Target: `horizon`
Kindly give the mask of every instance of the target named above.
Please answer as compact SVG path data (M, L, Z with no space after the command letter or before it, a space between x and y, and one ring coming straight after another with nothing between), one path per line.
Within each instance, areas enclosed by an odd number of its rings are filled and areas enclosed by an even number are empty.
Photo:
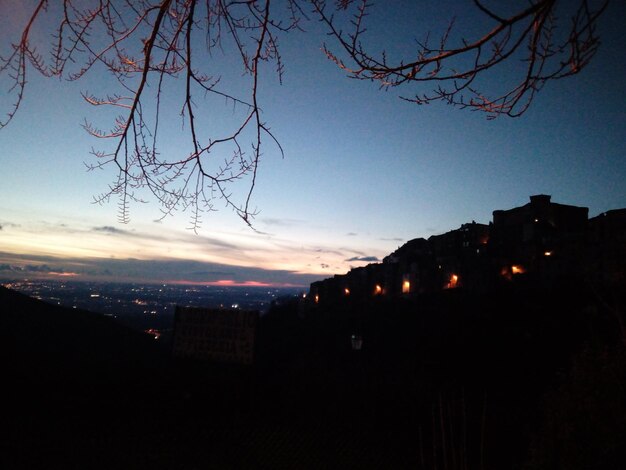
M0 277L0 285L10 289L13 284L43 283L50 282L68 285L72 283L81 284L106 285L132 286L171 287L178 287L183 288L187 287L200 288L205 287L226 288L249 289L263 289L297 291L301 291L303 287L308 287L310 286L288 285L267 285L253 282L249 283L234 283L228 282L206 283L179 281L168 282L164 281L118 281L106 279L102 280L83 279L70 277L65 278L51 277L36 277L30 276L25 278L15 277Z
M410 241L420 237L408 239L380 257L356 257L346 261L362 261L358 266L350 266L343 272L337 272L323 278L315 275L224 264L222 265L185 259L138 259L134 258L120 259L113 257L107 259L91 258L67 258L44 255L9 253L0 251L0 281L15 281L42 280L131 284L178 285L224 287L293 288L309 288L311 283L348 272L356 267L372 264L382 263L383 258ZM259 278L286 277L293 279L301 278L302 282L282 282L262 281L245 278L246 276ZM166 273L172 270L188 273L186 277L175 279L164 277L155 277L159 273ZM226 276L230 278L209 280L193 279L193 276ZM596 214L589 214L588 219L616 210L626 209L626 205L623 207L610 209ZM493 221L477 222L469 217L462 225L470 222L488 225ZM83 268L83 273L70 271L72 266ZM425 239L458 229L457 227L444 232L432 234ZM552 203L567 205L564 201L552 201ZM113 233L123 233L119 229L111 228ZM212 271L194 269L211 267ZM493 210L508 210L513 208L495 208ZM153 277L145 275L149 270ZM303 281L310 278L308 284ZM93 273L102 270L97 274Z

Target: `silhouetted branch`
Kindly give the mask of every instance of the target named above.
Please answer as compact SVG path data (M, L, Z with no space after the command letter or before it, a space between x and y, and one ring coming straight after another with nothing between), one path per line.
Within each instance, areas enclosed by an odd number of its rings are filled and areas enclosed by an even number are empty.
M101 97L85 91L82 99L99 110L113 110L118 113L104 129L87 120L82 127L106 148L92 151L95 160L87 165L89 170L113 167L117 173L108 189L94 199L98 204L118 197L120 221L129 221L129 203L143 200L134 194L147 190L161 205L164 217L180 210L191 210L191 229L198 230L204 212L215 210L215 200L221 200L250 226L256 213L251 204L265 140L269 139L282 154L282 148L261 115L260 84L262 63L272 63L278 80L282 81L284 67L279 48L279 34L300 28L300 21L307 19L303 6L310 7L326 26L341 54L324 47L325 54L352 78L377 81L383 88L431 84L434 88L405 99L421 105L439 100L459 107L483 111L491 118L499 115L520 116L546 82L576 74L588 64L600 45L595 26L608 0L592 8L592 0L577 0L570 16L557 17L557 7L565 7L566 1L544 0L531 1L514 14L504 15L483 0L467 0L489 23L488 29L476 39L462 38L452 46L455 24L452 20L433 47L427 34L412 57L391 60L385 51L375 55L363 45L367 33L366 24L373 7L369 0L339 0L329 8L323 0L285 0L274 5L271 0L66 0L55 2L40 0L32 4L32 13L6 56L0 57L0 78L12 101L0 126L5 127L15 115L23 99L29 71L73 81L84 79L88 74L111 79ZM522 58L525 72L503 93L481 91L477 80L504 62ZM187 147L163 153L163 112L171 113L171 97L177 100L183 125L181 132L187 140ZM232 92L216 70L220 70L213 53L234 58L248 80L239 93ZM225 130L207 126L205 108L210 108L209 98L221 98L237 112ZM53 38L42 56L32 41L34 29ZM0 5L0 13L8 15L7 7Z
M95 161L87 165L90 170L114 166L118 173L112 185L94 200L100 203L108 201L113 196L119 199L119 221L129 221L129 202L141 200L135 196L136 191L147 189L161 204L164 216L179 210L192 209L191 224L194 231L200 226L202 212L214 210L214 199L221 199L249 225L255 213L251 208L251 197L255 184L263 140L267 137L278 145L277 140L262 120L258 96L261 62L274 62L280 80L283 68L276 34L297 28L300 6L288 0L286 10L270 16L270 1L186 0L118 0L86 1L64 0L58 5L41 0L35 7L21 36L8 56L0 58L0 71L10 83L9 92L15 99L0 127L4 127L11 121L23 99L28 68L47 76L57 76L71 81L83 79L88 74L107 74L115 80L104 96L83 92L83 100L94 107L115 109L120 113L108 129L103 129L86 120L83 127L93 137L115 143L109 150L93 150ZM162 118L164 93L171 90L172 79L183 78L184 88L180 109L190 150L171 155L160 155L159 126ZM233 45L243 70L250 78L250 88L236 96L220 86L220 78L205 72L211 69L211 54ZM205 126L197 117L198 101L212 96L222 98L245 111L229 131L220 135ZM31 43L32 31L35 26L53 36L46 62ZM246 180L249 188L239 203L230 189L234 182Z
M473 40L461 38L458 45L451 45L450 35L453 29L454 22L444 31L438 44L430 47L428 39L418 43L418 49L413 56L391 61L385 51L375 54L363 44L366 36L365 20L373 5L368 0L344 0L332 10L323 0L312 0L315 9L328 28L330 36L336 40L342 53L335 53L328 46L323 47L326 55L352 78L379 82L382 87L399 87L412 83L422 86L426 83L434 83L434 89L406 99L420 105L439 100L459 107L485 111L490 119L503 114L516 117L524 113L539 90L549 81L573 75L586 66L597 50L600 42L595 30L598 17L607 8L608 0L602 1L593 9L589 0L578 0L571 16L567 18L557 17L557 8L563 5L563 11L572 6L556 0L539 0L531 2L512 15L504 17L477 0L472 1L478 11L493 23L481 36ZM525 65L525 71L501 94L485 93L473 84L478 77L486 74L504 62L512 59L520 59ZM350 29L344 29L343 15L351 15ZM556 37L557 27L567 32ZM344 12L341 18L335 15L338 11Z

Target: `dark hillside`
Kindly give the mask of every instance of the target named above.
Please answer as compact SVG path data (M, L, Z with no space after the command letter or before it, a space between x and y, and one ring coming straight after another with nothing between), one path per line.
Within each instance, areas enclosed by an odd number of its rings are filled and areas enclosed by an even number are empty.
M450 468L519 469L527 462L530 468L571 468L571 461L580 461L578 468L611 469L626 456L615 443L626 436L626 363L617 320L585 286L571 283L547 288L510 288L483 295L457 289L412 300L346 301L298 315L296 305L270 311L262 326L265 337L260 358L265 370L265 385L277 399L265 402L269 413L289 423L291 410L297 410L300 421L318 424L322 429L343 426L344 434L358 441L370 463L380 456L395 468ZM351 350L350 337L356 333L363 337L362 351ZM555 440L567 448L560 455ZM592 457L602 452L604 460ZM554 457L556 467L547 460Z
M90 468L91 465L71 467L72 460L100 447L103 442L113 443L125 426L132 427L144 422L150 411L166 394L160 387L169 365L167 352L162 350L151 337L125 327L104 316L85 311L64 308L48 304L0 286L0 342L2 350L3 426L7 434L0 457L8 464L1 468L62 468Z
M151 338L94 313L54 307L0 287L0 334L4 391L2 424L8 435L1 441L0 468L20 469L41 468L86 469L385 468L513 470L554 468L573 469L613 469L625 459L622 443L626 434L626 360L614 318L579 286L572 285L546 290L504 290L488 297L457 291L405 301L342 304L316 313L301 310L297 300L276 306L259 322L257 360L253 368L175 361ZM351 349L352 334L364 337L361 351Z
M100 385L109 384L120 384L124 381L142 381L161 365L166 355L151 337L123 326L108 317L82 310L59 307L45 303L0 286L0 304L2 311L0 318L0 329L5 367L17 388L55 384L67 387L84 382Z

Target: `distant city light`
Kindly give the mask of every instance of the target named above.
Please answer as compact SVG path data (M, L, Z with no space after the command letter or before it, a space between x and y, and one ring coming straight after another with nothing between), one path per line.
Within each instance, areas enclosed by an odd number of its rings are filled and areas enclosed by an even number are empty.
M279 298L283 295L301 295L300 288L279 289L271 291L235 288L232 292L209 286L206 291L188 286L170 286L160 292L162 286L149 284L142 286L123 284L77 282L69 284L46 280L47 281L24 281L4 283L2 285L27 294L32 297L69 308L88 310L113 318L121 318L126 322L130 319L130 326L142 332L152 328L158 328L162 332L170 328L174 317L175 305L190 305L210 306L223 305L234 309L259 310L262 314L267 311L272 299Z
M526 270L522 267L524 266L517 265L513 265L512 267L511 265L511 270L512 274L523 274L525 271Z
M145 330L144 331L144 332L152 336L153 336L154 339L157 340L160 338L161 334L161 332L157 329L150 328Z

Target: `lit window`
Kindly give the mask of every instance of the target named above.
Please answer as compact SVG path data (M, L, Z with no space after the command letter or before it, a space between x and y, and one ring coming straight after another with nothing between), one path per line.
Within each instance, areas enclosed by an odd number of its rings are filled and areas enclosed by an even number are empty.
M448 288L456 288L458 284L459 278L459 276L455 274L452 274L449 281L448 286Z
M376 284L374 290L374 295L381 295L383 291L382 286L378 284Z
M544 254L544 256L548 257L552 255L552 251L545 251Z
M351 295L350 294L350 292L349 288L345 288L344 290L344 294L347 296Z
M411 284L410 283L408 280L405 280L402 285L402 293L407 294L405 293L410 293Z
M319 303L319 295L316 294L314 298L315 302L315 303Z
M513 265L512 267L511 265L511 270L512 274L523 274L525 271L526 270L522 267L524 266L517 265Z

